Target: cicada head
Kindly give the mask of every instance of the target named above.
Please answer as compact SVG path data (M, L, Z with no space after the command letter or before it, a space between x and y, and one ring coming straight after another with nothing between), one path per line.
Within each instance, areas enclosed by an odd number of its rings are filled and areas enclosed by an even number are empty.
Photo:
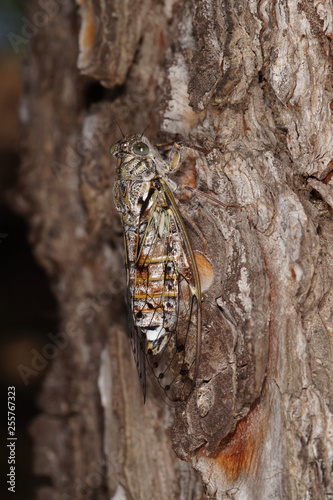
M148 181L154 178L157 174L156 165L156 151L150 144L148 140L145 136L137 134L133 134L123 138L110 147L110 153L117 158L117 175L120 180L125 180L134 179Z

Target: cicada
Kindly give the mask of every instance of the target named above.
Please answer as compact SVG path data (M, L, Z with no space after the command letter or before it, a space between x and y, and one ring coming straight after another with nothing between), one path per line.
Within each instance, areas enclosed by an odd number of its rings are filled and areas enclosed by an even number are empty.
M131 342L145 401L146 395L146 375L148 371L153 381L162 391L164 398L168 403L176 405L187 400L194 388L199 365L201 336L201 294L198 270L188 234L173 194L175 184L167 178L168 174L179 167L181 159L181 149L175 144L172 150L169 163L164 160L156 148L151 145L145 136L134 134L123 138L111 146L110 151L117 159L116 176L114 188L114 198L116 207L121 217L124 235L126 273L127 277L127 301Z

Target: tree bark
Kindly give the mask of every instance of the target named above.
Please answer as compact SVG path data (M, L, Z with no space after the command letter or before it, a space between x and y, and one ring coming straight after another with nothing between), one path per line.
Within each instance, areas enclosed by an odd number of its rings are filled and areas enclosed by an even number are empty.
M33 33L24 73L26 89L22 105L23 132L20 183L16 193L16 208L29 219L31 240L37 258L49 275L60 307L61 331L49 341L59 347L40 394L41 414L30 427L35 443L35 473L49 479L38 490L38 499L106 498L161 499L258 499L325 499L333 496L332 341L333 156L332 101L332 14L329 0L300 3L294 0L258 1L174 0L156 1L79 0L30 1L29 18L33 24L44 9L48 22ZM146 135L155 143L182 141L184 153L179 180L233 206L225 209L197 194L179 199L179 204L208 240L204 255L212 267L202 301L203 315L202 355L196 389L185 406L174 411L160 401L151 386L144 404L127 334L122 229L111 197L115 170L108 147L121 136L114 120L128 133L140 133L151 123ZM196 233L190 234L194 250L203 253L203 243Z

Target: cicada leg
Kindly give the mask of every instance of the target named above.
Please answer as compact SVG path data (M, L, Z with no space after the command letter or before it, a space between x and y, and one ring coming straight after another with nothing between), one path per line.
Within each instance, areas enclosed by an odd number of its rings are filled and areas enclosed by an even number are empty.
M170 153L169 162L168 168L169 172L174 172L180 167L182 158L182 152L183 146L179 143L174 143ZM232 204L227 204L221 201L214 196L208 193L203 192L197 189L184 184L180 186L180 190L181 189L189 191L194 194L198 194L215 203L226 208L231 208L242 209L242 207L238 205ZM210 150L204 150L203 148L196 146L185 146L194 149L205 154L205 155L212 151Z
M202 241L203 243L203 249L202 251L204 255L208 244L208 242L204 235L200 229L190 216L185 211L179 203L177 206L182 216L186 220Z
M182 145L178 143L162 143L164 144L159 144L154 146L158 149L172 146L172 147L169 154L169 162L165 162L167 172L174 172L180 167L181 163L182 155L181 150L182 152Z
M174 172L180 167L181 163L182 156L181 151L182 148L180 144L176 143L175 142L171 150L169 160L169 170L170 172Z
M213 196L207 193L205 193L195 188L189 187L191 186L182 185L181 188L182 189L201 196L225 208L234 208L242 210L243 208L242 206L231 204L226 204ZM202 251L204 255L208 244L207 240L199 228L191 218L187 214L180 204L178 204L178 208L181 213L182 217L185 218L190 225L199 236L203 243L203 249Z
M224 207L225 208L234 208L242 210L243 208L242 206L233 204L227 204L221 201L212 195L209 194L199 190L197 188L193 188L189 186L182 184L181 189L189 191L194 194L197 194L204 197L217 204Z

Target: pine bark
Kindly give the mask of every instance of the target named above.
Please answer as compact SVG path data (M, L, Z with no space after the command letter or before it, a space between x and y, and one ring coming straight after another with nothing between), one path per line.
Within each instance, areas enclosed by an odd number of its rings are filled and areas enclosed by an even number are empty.
M61 322L60 332L49 342L59 345L39 398L41 413L31 426L35 449L35 474L47 478L38 491L37 499L202 499L327 499L333 495L332 285L333 211L332 45L333 25L330 2L190 0L143 1L93 0L29 1L29 19L33 24L42 10L48 12L47 24L32 33L24 71L25 93L20 110L23 123L21 180L16 192L15 207L29 220L31 241L36 257L49 275L59 306ZM108 147L120 137L117 121L127 134L142 131L150 124L147 134L153 143L181 141L185 146L180 181L240 208L223 208L199 195L183 197L178 202L207 239L205 254L214 272L209 287L203 294L203 327L202 352L197 388L186 405L175 411L160 402L152 387L144 404L127 334L122 229L111 197L115 170ZM193 249L203 253L203 242L193 233Z

